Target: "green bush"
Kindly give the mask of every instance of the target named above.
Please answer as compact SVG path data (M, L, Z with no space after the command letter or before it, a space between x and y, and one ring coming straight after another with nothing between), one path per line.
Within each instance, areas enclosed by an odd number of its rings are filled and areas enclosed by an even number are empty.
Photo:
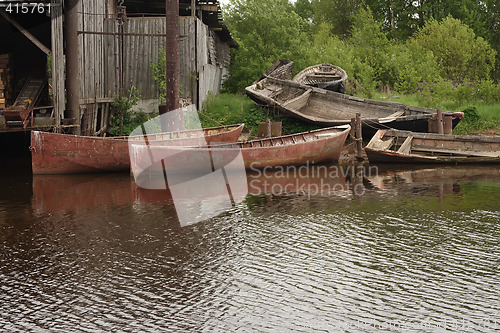
M141 97L137 88L133 86L127 94L116 97L114 101L110 104L111 108L110 127L108 133L112 136L120 136L124 135L127 136L137 127L148 120L151 115L149 115L141 111L134 111L130 110L140 101Z
M425 26L416 33L413 38L413 42L432 52L436 58L440 67L441 77L451 80L472 80L488 78L495 65L495 59L496 53L486 41L480 37L476 37L475 33L466 25L459 20L450 16L441 21L431 20L426 23Z

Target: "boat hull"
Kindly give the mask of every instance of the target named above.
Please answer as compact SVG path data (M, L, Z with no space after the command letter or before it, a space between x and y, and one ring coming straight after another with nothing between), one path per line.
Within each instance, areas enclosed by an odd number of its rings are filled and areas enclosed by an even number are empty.
M350 124L351 120L359 113L363 124L363 136L370 137L379 129L392 128L396 129L429 132L429 122L437 111L433 109L411 106L400 103L379 101L360 98L318 88L311 87L294 81L277 79L272 77L268 77L246 88L247 95L258 104L277 110L303 121L326 127ZM444 111L442 116L452 118L452 127L456 126L463 116L461 112L448 112Z
M235 167L250 170L256 170L286 165L297 165L314 164L338 160L351 128L347 125L345 129L326 129L268 139L258 140L228 145L219 145L208 147L183 148L177 147L156 147L147 145L135 144L131 145L131 166L134 176L138 177L141 173L146 172L156 174L165 172L170 173L187 173L206 174L218 169ZM231 163L238 158L242 158L242 163Z
M129 140L142 140L143 136L127 138L110 138L79 136L33 131L31 137L32 170L34 174L59 174L101 172L111 172L130 171ZM148 135L151 144L156 145L191 146L216 142L237 142L244 125L235 125L201 130L190 130Z
M500 137L476 136L450 135L390 130L391 131L379 130L374 136L370 142L364 149L370 162L397 163L417 163L440 164L462 164L485 163L500 163Z
M308 67L297 74L292 80L300 83L319 88L333 91L341 93L345 93L345 83L348 77L347 73L340 67L325 63L325 64L316 65Z

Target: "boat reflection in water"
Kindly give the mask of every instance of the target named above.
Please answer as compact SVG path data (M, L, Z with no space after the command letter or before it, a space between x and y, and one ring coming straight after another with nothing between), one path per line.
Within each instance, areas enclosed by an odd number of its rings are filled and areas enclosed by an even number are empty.
M299 196L309 198L313 196L338 196L343 197L351 195L348 181L346 182L346 171L337 164L329 165L293 166L255 170L246 172L212 173L195 177L191 174L178 175L174 182L167 183L162 175L143 173L143 177L139 179L141 186L137 186L133 178L126 174L41 175L33 175L33 187L32 208L35 214L46 214L56 212L81 212L94 210L107 211L123 206L132 206L138 208L153 204L168 207L171 214L176 214L182 226L190 225L231 210L249 194L255 196ZM224 177L230 179L231 187L224 182Z
M355 198L365 202L380 200L388 196L425 196L441 202L450 196L455 203L465 196L464 190L470 183L500 183L500 168L472 166L462 167L447 167L407 168L391 165L390 170L379 167L366 167L340 166L336 164L289 167L259 170L250 170L246 173L231 174L233 187L228 188L225 182L220 182L220 175L210 174L193 184L193 179L179 179L179 183L167 188L164 179L142 179L143 184L164 184L162 189L145 189L137 186L133 179L127 174L71 175L42 175L33 177L33 193L31 201L32 209L35 215L63 213L108 212L125 207L131 207L138 212L160 207L170 216L175 216L181 226L187 226L233 210L246 209L244 198L249 197L284 198L297 198L294 202L286 201L290 206L299 201L322 202L329 206L334 202L341 207L347 205Z

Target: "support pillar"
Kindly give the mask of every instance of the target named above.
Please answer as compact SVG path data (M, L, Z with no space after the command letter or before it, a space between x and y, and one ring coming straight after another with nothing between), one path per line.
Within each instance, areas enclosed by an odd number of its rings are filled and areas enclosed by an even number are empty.
M65 118L70 119L71 125L76 125L72 130L72 134L80 135L81 131L80 111L79 107L80 93L79 66L78 24L78 4L79 0L67 0L65 8L65 29L64 27L66 46L65 52L66 58L66 85L67 99L66 114Z

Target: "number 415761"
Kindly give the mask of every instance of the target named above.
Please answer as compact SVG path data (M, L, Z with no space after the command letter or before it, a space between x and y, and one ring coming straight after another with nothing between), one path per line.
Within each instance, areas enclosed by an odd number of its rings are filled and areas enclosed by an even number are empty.
M50 6L49 4L41 3L9 3L6 8L5 11L11 14L29 14L29 13L33 14L37 13L39 14L50 13Z

